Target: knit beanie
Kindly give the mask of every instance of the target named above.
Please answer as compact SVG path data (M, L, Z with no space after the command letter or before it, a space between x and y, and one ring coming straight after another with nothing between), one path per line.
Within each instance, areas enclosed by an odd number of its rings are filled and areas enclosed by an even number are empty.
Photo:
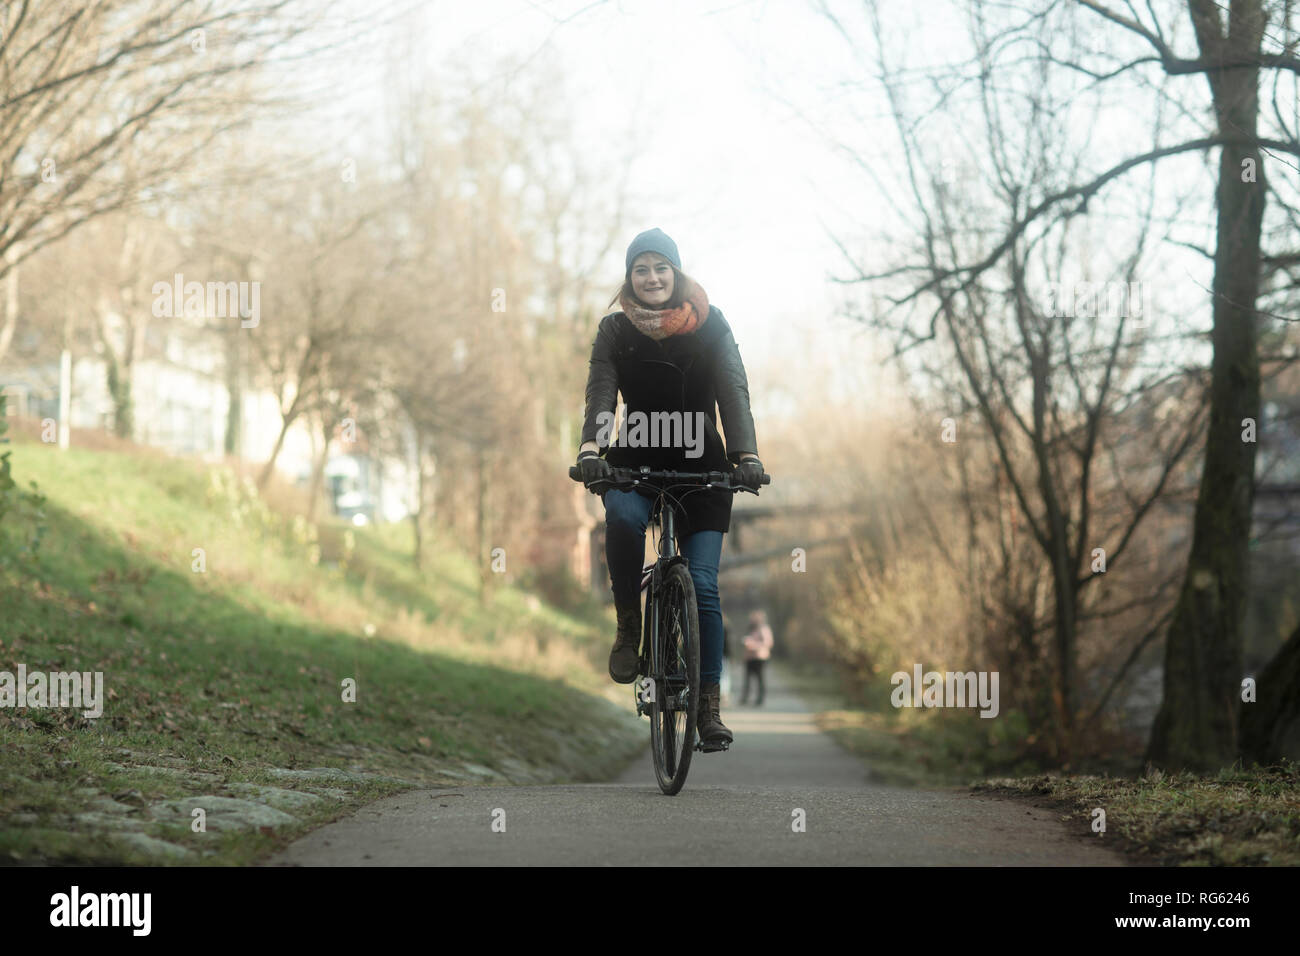
M656 227L638 234L628 248L626 258L626 270L629 274L634 260L641 254L647 252L657 253L665 257L680 271L681 263L676 243L660 229Z

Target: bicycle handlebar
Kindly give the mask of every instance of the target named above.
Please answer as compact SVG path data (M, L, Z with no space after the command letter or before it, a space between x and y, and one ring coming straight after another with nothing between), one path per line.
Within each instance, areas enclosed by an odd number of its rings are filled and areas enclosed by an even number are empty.
M618 489L632 488L644 480L660 480L683 484L696 484L734 491L745 491L756 494L755 490L742 485L731 485L731 474L719 471L705 472L684 472L669 470L653 470L647 467L635 468L612 467L613 479L595 483ZM569 468L569 475L572 480L582 482L581 469L575 464ZM763 473L760 480L760 485L770 485L771 476Z

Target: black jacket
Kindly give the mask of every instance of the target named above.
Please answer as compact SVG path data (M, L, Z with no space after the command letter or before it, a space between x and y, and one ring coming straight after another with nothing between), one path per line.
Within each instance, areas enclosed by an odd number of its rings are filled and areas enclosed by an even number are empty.
M708 319L694 332L657 341L639 332L622 311L605 316L599 325L590 360L582 443L599 440L606 458L612 465L623 467L647 465L653 468L692 471L731 471L727 463L738 463L743 452L758 454L745 370L731 329L718 307L710 305ZM621 390L629 421L635 412L647 417L657 412L680 412L679 421L692 415L691 425L703 420L699 457L688 457L687 447L619 447L607 419L597 419L601 412L613 413ZM677 530L683 535L702 530L728 531L733 493L711 490L686 493ZM724 443L716 425L718 411L728 440Z

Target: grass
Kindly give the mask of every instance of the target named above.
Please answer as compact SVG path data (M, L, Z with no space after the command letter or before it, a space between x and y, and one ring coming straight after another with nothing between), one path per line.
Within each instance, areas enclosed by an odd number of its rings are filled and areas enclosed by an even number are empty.
M235 795L232 784L289 785L267 773L276 768L336 767L379 775L334 787L317 808L298 813L302 824L266 832L202 833L152 823L142 831L199 851L207 863L244 863L262 858L289 839L368 800L415 785L457 785L469 779L584 781L608 779L644 745L644 733L603 672L611 623L602 612L568 615L502 582L480 603L476 568L453 542L433 538L422 573L409 562L409 527L355 529L334 521L314 526L268 504L229 472L134 449L92 451L17 440L12 460L19 481L36 480L47 497L44 540L34 559L16 559L13 545L31 529L11 522L0 550L11 557L0 568L0 671L103 671L106 702L97 721L70 709L0 709L0 858L19 863L157 862L76 820L115 795L140 805L130 818L144 818L143 806L196 794ZM344 681L355 681L355 703L344 700Z
M1031 779L986 780L975 788L977 792L1044 799L1082 821L1092 821L1095 807L1105 810L1106 833L1102 837L1116 840L1135 860L1162 865L1226 866L1245 865L1300 866L1300 765L1286 762L1273 768L1227 769L1214 776L1152 772L1137 778L1046 775Z

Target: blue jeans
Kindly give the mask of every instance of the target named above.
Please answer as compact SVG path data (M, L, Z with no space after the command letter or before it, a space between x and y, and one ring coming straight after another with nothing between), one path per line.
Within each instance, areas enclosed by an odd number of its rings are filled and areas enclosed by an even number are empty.
M611 489L602 495L606 510L606 558L616 603L627 606L640 601L640 583L644 552L644 540L653 500L638 493ZM700 673L703 686L720 682L724 634L717 580L718 569L724 535L717 531L699 531L685 536L679 535L680 552L686 557L696 594L700 631Z

